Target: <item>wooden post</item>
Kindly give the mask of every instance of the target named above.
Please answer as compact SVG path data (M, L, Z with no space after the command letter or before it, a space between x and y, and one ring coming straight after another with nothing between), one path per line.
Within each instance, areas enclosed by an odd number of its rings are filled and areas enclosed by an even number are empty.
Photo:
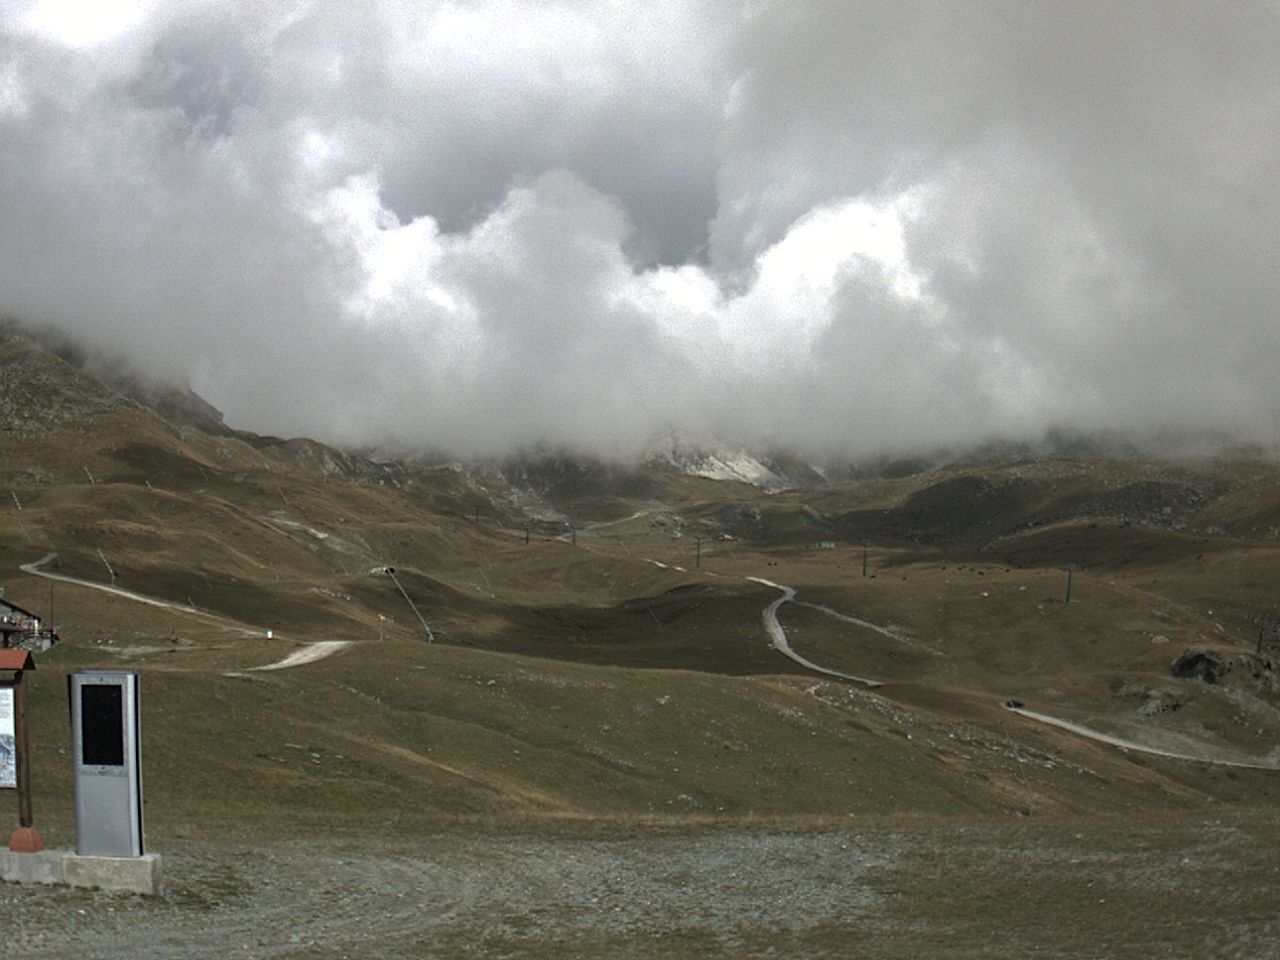
M862 576L865 578L868 574L868 552L869 540L863 539L862 564Z
M696 541L696 565L699 569L701 565L701 548L702 538L697 536Z
M23 671L19 670L14 675L13 687L15 736L17 755L17 783L19 807L19 828L31 828L33 824L30 779L30 763L25 706L25 685L23 681Z

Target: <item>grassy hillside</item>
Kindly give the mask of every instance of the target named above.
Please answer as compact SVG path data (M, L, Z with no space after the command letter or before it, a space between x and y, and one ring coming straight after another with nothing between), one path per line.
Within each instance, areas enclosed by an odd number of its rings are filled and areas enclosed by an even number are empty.
M55 841L71 830L64 673L85 666L139 668L143 679L148 825L160 837L227 830L274 835L358 823L824 824L856 817L925 818L1202 810L1217 803L1275 806L1280 775L1127 752L1007 713L1005 699L1139 743L1202 756L1280 760L1280 657L1269 627L1259 655L1257 617L1274 613L1280 478L1272 463L1057 460L946 469L775 494L661 470L620 470L551 460L534 468L475 470L365 459L311 443L203 430L166 420L23 340L0 344L0 578L7 599L57 620L65 642L42 656L32 682L38 820ZM797 589L778 615L795 650L825 667L885 682L874 690L810 671L772 648L761 614L781 594L752 576ZM1170 663L1190 647L1206 650L1229 669L1214 683L1174 676ZM317 641L348 641L331 656L288 669L257 670ZM40 570L175 604L170 608L18 570L48 557Z

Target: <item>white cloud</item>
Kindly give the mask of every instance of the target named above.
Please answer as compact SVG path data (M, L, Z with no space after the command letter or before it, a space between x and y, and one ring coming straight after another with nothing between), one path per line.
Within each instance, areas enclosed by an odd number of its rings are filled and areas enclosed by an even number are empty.
M37 0L29 8L24 19L25 26L33 33L73 47L91 47L111 40L128 31L143 20L157 3L140 0Z
M1050 427L1219 429L1271 443L1280 412L1269 363L1280 349L1280 207L1275 199L1280 143L1265 134L1280 116L1277 12L1267 5L1235 5L1204 32L1196 4L1092 4L1050 9L991 2L964 5L677 2L655 4L311 2L283 5L204 0L198 3L98 4L82 21L54 3L8 8L0 24L0 311L63 326L164 373L189 377L240 426L362 444L386 441L479 455L544 441L626 456L663 431L846 453L1036 433Z

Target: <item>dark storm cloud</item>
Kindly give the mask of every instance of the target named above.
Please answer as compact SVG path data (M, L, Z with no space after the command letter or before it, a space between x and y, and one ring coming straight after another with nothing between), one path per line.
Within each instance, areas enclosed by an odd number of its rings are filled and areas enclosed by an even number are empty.
M50 17L57 3L9 4L0 28L0 311L54 324L195 386L240 426L355 443L393 443L479 456L543 442L628 457L662 434L844 454L1037 435L1051 426L1129 431L1215 430L1274 445L1280 413L1271 364L1280 351L1280 176L1280 17L1274 4L766 3L203 3L134 4L129 22Z

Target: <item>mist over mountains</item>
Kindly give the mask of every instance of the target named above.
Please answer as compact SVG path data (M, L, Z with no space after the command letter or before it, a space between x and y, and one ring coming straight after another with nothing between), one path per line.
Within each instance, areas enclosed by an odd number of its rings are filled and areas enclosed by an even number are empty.
M188 385L238 428L355 446L484 459L538 447L629 461L671 436L696 448L791 452L808 462L845 461L1084 435L1164 446L1166 436L1227 439L1274 449L1280 412L1272 365L1280 347L1280 211L1274 188L1280 168L1280 15L1271 3L1243 3L1212 11L1191 3L1077 4L1053 10L992 1L961 5L680 2L605 5L345 3L150 2L93 14L50 1L6 4L0 29L0 314L59 330L102 357L125 357L147 378Z

